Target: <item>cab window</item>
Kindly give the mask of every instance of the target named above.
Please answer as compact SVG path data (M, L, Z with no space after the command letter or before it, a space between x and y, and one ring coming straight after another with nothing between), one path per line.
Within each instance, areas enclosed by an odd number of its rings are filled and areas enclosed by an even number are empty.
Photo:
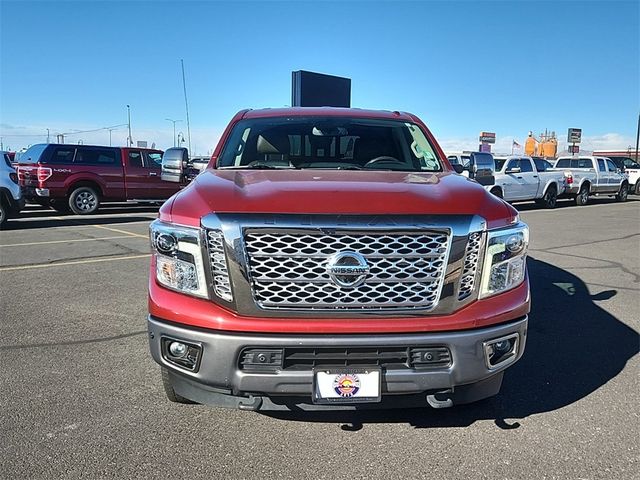
M158 152L147 152L143 152L145 161L145 166L148 168L154 168L159 169L162 165L162 154Z
M605 172L607 171L605 165L605 163L603 159L598 159L598 168L600 172Z
M544 172L552 168L553 168L550 162L547 161L543 159L534 159L535 165L536 165L536 169L540 172Z
M142 168L143 166L143 159L140 151L129 151L128 154L128 166L134 168Z
M530 160L524 158L520 160L520 164L521 172L533 172L533 169Z
M508 162L506 170L507 172L515 168L520 168L520 160L518 159L513 159Z

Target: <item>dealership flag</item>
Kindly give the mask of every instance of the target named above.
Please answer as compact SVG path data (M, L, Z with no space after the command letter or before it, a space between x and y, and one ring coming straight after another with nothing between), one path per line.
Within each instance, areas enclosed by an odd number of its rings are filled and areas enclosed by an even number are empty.
M520 151L521 147L521 145L517 142L514 140L512 140L512 153L514 153L514 151Z

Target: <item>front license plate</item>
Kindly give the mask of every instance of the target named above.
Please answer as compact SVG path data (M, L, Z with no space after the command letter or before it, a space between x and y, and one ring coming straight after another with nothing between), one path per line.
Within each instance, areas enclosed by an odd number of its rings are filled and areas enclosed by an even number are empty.
M371 368L329 368L325 369L319 368L314 371L314 388L313 399L314 403L366 403L381 402L381 372L380 368Z

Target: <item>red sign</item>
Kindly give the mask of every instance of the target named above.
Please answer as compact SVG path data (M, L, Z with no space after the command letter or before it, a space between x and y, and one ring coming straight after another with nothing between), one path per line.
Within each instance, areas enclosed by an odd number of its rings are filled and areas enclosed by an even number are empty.
M496 134L492 132L481 132L479 138L479 142L484 143L495 144L496 136Z

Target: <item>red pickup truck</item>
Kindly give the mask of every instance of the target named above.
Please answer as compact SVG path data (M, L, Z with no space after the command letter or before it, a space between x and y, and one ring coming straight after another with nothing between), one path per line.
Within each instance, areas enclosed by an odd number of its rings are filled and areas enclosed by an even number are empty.
M50 206L58 210L71 210L78 215L95 213L102 201L152 201L165 200L179 190L180 186L161 180L161 165L162 151L153 149L59 144L38 144L32 146L20 156L17 166L19 180L27 200Z
M346 409L427 405L438 408L475 401L498 393L505 369L521 358L525 347L530 299L526 265L529 231L509 204L487 192L482 186L456 173L427 128L416 116L407 113L330 108L293 108L240 111L224 132L207 169L163 205L150 230L153 255L150 269L148 330L152 357L160 364L166 397L175 402L198 402L250 410L287 409ZM184 167L185 152L169 148L162 163L175 172Z

